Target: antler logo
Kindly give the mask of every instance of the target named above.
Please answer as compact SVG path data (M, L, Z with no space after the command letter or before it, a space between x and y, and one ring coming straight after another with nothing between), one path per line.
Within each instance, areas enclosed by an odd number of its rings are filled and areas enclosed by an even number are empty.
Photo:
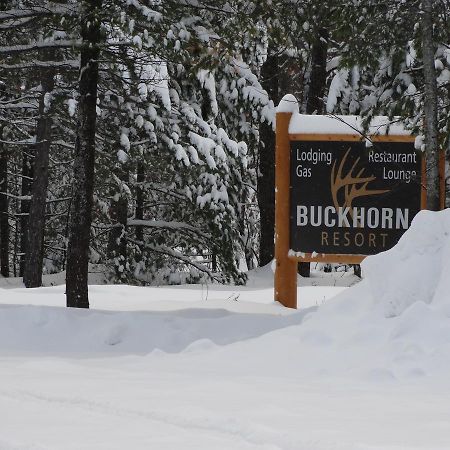
M377 178L374 176L363 176L364 168L358 170L357 167L360 160L360 156L356 159L351 168L344 176L343 174L344 166L351 148L349 148L342 159L336 173L336 165L337 161L334 162L331 173L331 192L334 205L337 211L339 207L343 208L347 207L351 208L354 199L359 197L377 195L388 192L390 190L372 190L368 189L368 184ZM342 205L339 200L339 199L343 200ZM352 214L352 210L350 209L350 217Z

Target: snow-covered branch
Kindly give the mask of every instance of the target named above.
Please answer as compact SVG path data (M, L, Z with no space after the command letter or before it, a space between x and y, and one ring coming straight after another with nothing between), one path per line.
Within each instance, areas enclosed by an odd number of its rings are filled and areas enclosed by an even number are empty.
M127 237L127 241L135 244L140 246L144 249L168 256L172 257L181 261L186 264L194 267L200 271L208 275L212 279L218 282L223 282L223 277L219 274L213 272L205 266L196 261L191 259L180 252L169 247L164 245L156 245L149 243L144 243Z
M127 222L127 226L138 226L152 228L165 228L175 230L185 230L193 232L206 238L210 238L210 236L203 232L198 228L188 224L180 222L173 221L153 220L149 220L129 219Z

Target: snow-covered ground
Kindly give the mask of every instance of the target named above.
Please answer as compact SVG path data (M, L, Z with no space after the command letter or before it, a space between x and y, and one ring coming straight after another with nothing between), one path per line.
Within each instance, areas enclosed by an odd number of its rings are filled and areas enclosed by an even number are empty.
M248 286L188 286L143 288L123 286L92 285L90 311L65 309L64 285L25 291L15 281L3 280L0 302L0 450L131 449L182 450L243 449L331 450L446 450L450 449L450 211L438 213L424 212L418 215L409 231L394 249L366 260L364 268L365 279L358 284L350 273L315 274L299 286L300 311L288 310L273 302L271 268L267 267L252 273Z

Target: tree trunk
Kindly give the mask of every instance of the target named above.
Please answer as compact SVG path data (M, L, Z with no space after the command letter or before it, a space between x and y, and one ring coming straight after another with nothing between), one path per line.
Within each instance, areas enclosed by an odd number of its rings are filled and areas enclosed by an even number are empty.
M128 201L126 195L124 194L120 196L118 201L114 202L112 207L114 211L111 216L117 220L117 226L112 229L109 236L109 243L108 247L110 258L116 260L115 265L116 275L118 279L123 278L124 266L126 262L127 248L127 243L125 235L126 231L126 226L128 214Z
M319 114L323 113L324 107L323 97L325 92L326 84L326 69L328 45L327 41L328 37L328 33L326 29L319 29L311 50L311 70L306 109L306 114ZM298 273L305 278L310 276L310 262L305 262L298 265Z
M310 79L307 102L306 103L306 114L322 114L324 109L324 103L323 99L326 86L326 78L327 74L326 69L328 45L328 31L322 27L318 32L316 39L313 44L311 51L311 72Z
M29 288L38 287L42 285L42 273L44 250L45 216L48 182L49 156L51 141L51 136L52 120L50 106L46 104L46 95L52 91L54 86L54 75L52 71L46 70L42 75L41 81L42 91L39 106L39 116L37 126L33 170L34 174L34 178L32 186L32 200L30 205L26 248L25 263L23 278L25 286Z
M27 252L27 244L30 203L30 199L22 199L20 205L20 252L21 256L20 257L19 276L23 277L25 265L25 256ZM31 192L33 177L33 158L34 150L32 146L31 146L23 153L22 166L21 195L27 197L31 196Z
M81 50L81 57L79 81L79 87L80 97L78 105L78 113L77 132L75 148L73 193L67 257L66 278L66 285L67 307L89 308L88 291L88 273L90 230L92 218L95 153L96 108L98 81L98 60L100 52L98 45L101 39L100 21L99 17L102 4L102 0L87 0L82 3L83 13L81 29L81 36L84 44Z
M144 216L144 190L142 184L144 183L145 179L144 164L140 162L137 167L137 178L136 199L136 203L135 218L139 220L143 220ZM136 240L143 243L143 227L139 226L135 226L135 232Z
M275 212L275 134L271 124L263 123L260 126L260 137L258 167L258 176L257 197L260 214L259 264L262 266L269 263L274 258L274 234ZM270 52L272 51L269 46L269 55L263 65L261 70L262 86L268 93L271 100L277 105L278 101L278 57Z
M424 92L424 121L426 153L426 175L427 209L435 211L440 209L439 187L440 183L439 170L439 154L438 131L437 96L437 86L435 68L435 46L433 38L433 0L423 0L422 5L422 42L424 74L425 87Z
M121 189L117 200L112 201L110 212L110 217L116 222L110 232L108 246L108 255L111 260L114 260L115 269L117 278L120 279L123 277L126 261L127 251L127 242L125 234L126 233L128 213L128 200L126 192L122 189ZM128 171L121 169L118 178L126 182Z
M9 237L10 231L8 213L8 199L7 195L8 191L8 180L7 176L8 164L8 157L7 150L2 142L0 142L0 272L3 277L9 277ZM0 130L0 138L3 139L3 127Z
M8 164L8 157L7 150L2 142L0 142L0 272L3 277L9 277L9 239L10 231L9 222L8 199L7 195L8 191L8 180L7 176ZM0 10L7 10L10 2L6 0L0 0ZM6 85L2 83L2 95L6 94ZM3 125L0 128L0 139L3 140Z

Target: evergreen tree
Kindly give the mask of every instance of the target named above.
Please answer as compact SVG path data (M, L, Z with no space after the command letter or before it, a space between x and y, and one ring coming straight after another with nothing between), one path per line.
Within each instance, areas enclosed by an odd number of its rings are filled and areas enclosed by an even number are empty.
M414 132L426 138L416 140L417 147L425 151L427 163L427 201L429 209L438 209L439 203L438 148L443 148L448 141L447 123L449 115L448 76L449 72L448 43L448 2L432 2L415 0L408 2L400 1L382 2L368 0L356 4L350 3L344 6L344 20L341 24L340 31L344 46L341 53L340 66L331 84L328 99L328 111L366 115L368 120L377 113L393 118L399 115ZM370 12L372 20L367 21L362 18ZM360 39L352 39L357 34Z

